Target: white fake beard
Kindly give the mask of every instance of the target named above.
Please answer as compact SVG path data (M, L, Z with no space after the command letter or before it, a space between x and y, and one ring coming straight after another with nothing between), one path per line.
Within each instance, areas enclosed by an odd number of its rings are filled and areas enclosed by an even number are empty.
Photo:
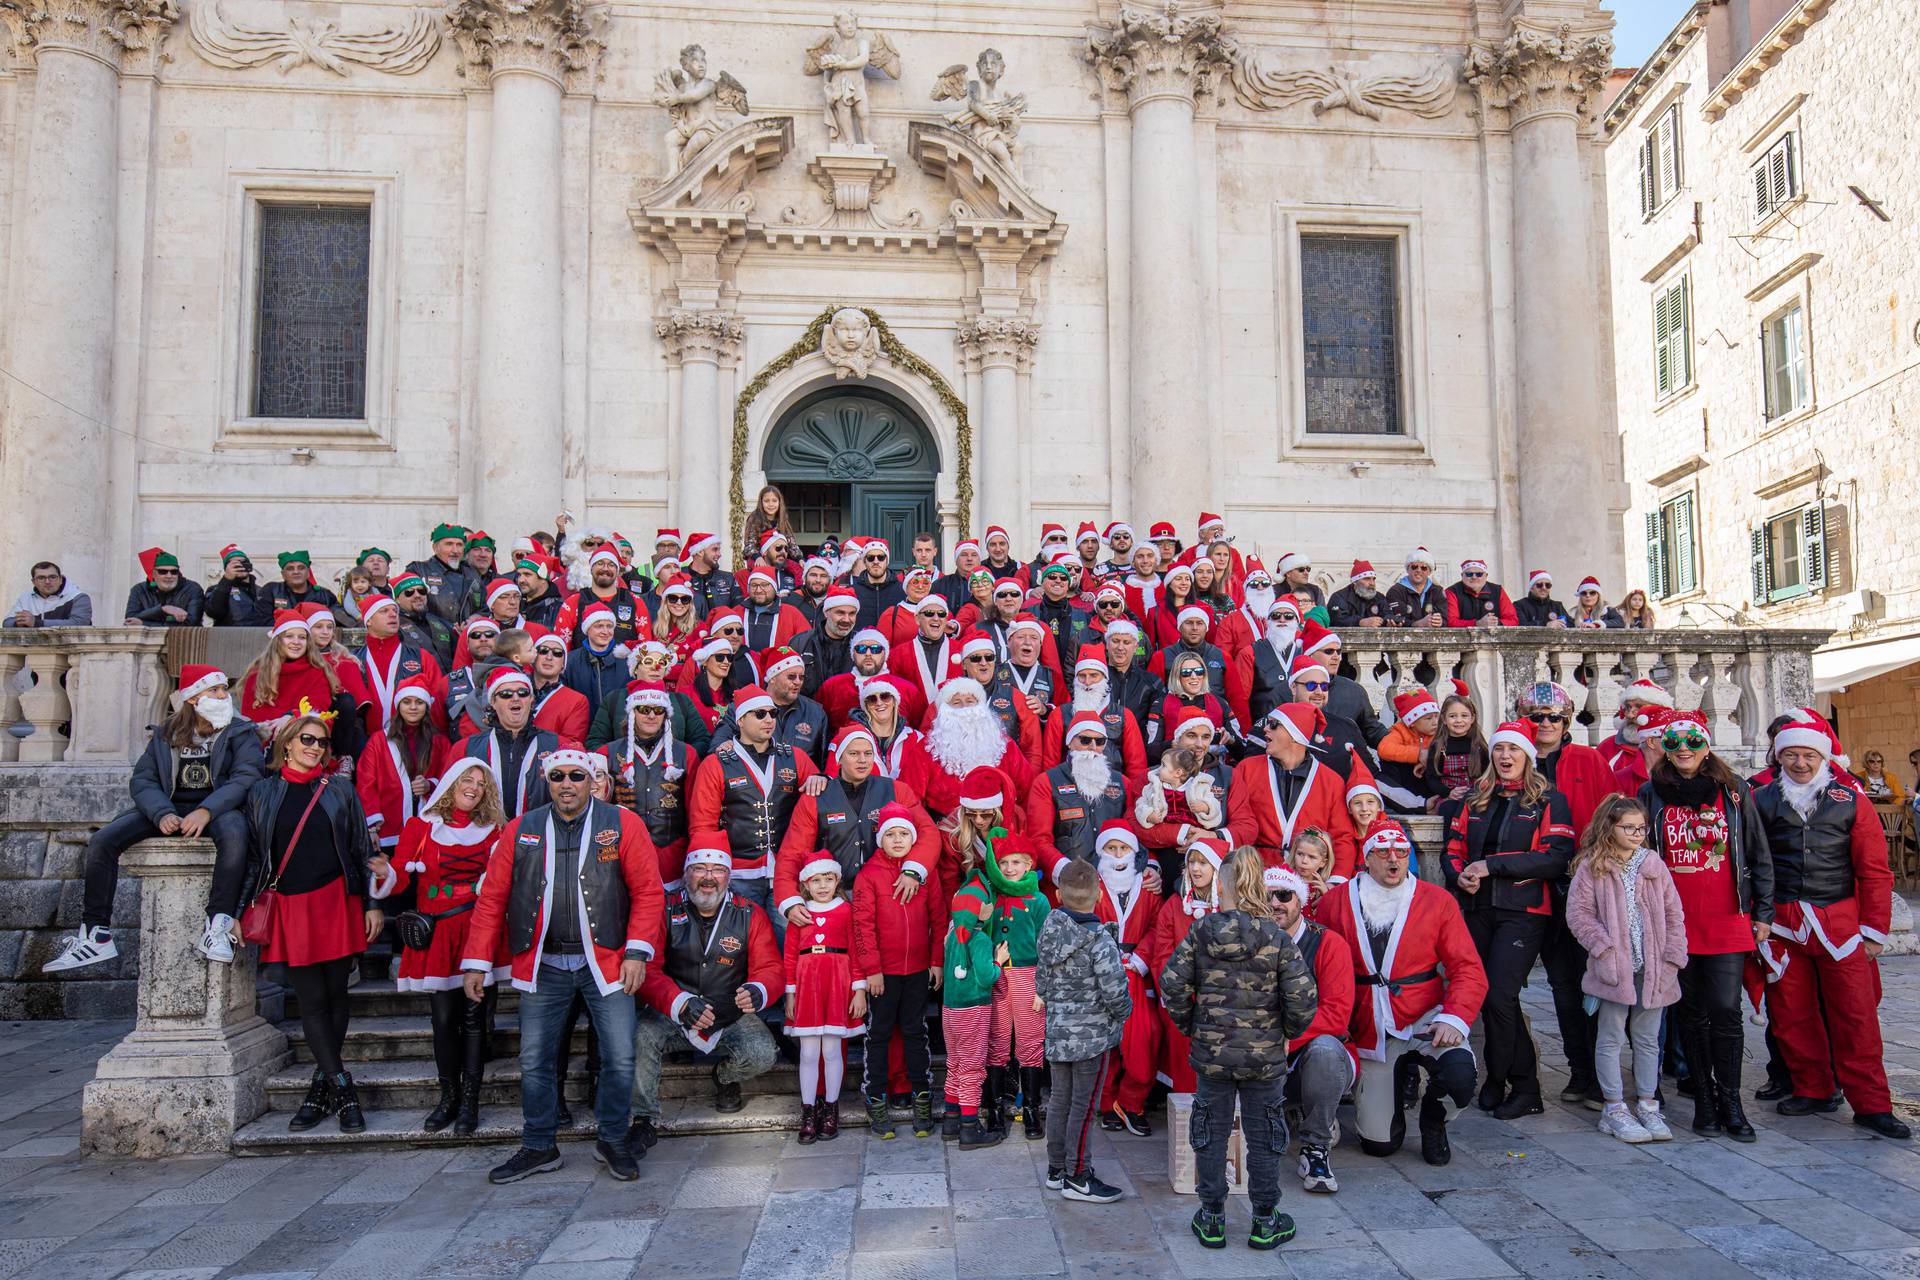
M1116 862L1103 851L1098 862L1098 873L1105 888L1116 900L1122 895L1136 888L1138 879L1134 864L1136 859L1130 851L1121 862Z
M1390 927L1398 921L1410 902L1414 892L1414 878L1410 875L1394 888L1383 886L1370 874L1364 873L1355 878L1359 888L1359 903L1364 922L1370 930L1380 927Z
M1090 751L1072 750L1069 754L1069 768L1076 787L1083 796L1090 800L1100 797L1111 783L1113 775L1112 767L1104 751Z
M1075 683L1071 713L1085 711L1104 713L1108 705L1110 692L1110 681L1103 680L1091 687Z
M1266 638L1277 652L1283 652L1292 645L1298 634L1298 628L1292 624L1277 624L1269 622L1266 627Z
M1263 616L1277 598L1277 590L1272 587L1257 588L1250 585L1245 588L1245 599L1247 607L1257 616Z
M1812 779L1804 784L1794 782L1783 770L1780 774L1782 793L1796 813L1804 820L1810 817L1817 806L1821 792L1833 781L1833 774L1830 764L1823 763Z
M942 707L927 735L929 753L950 773L961 778L973 768L997 765L1005 749L1007 738L998 719L989 707L981 704L970 707Z
M195 714L216 732L222 730L231 722L234 712L233 703L229 697L218 698L202 698L194 704Z

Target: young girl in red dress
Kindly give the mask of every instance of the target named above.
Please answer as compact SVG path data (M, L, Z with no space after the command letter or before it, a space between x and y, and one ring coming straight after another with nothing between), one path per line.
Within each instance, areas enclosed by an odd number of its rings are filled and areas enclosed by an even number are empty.
M798 1042L802 1115L798 1140L803 1144L838 1137L838 1099L844 1079L843 1040L863 1034L867 1003L865 976L855 977L852 964L853 916L849 904L839 895L840 865L823 850L802 866L799 877L812 923L803 927L789 926L785 941L785 1031Z
M1155 1001L1158 976L1150 971L1142 951L1152 932L1161 899L1145 887L1144 860L1138 835L1123 818L1104 823L1098 839L1098 870L1102 887L1095 911L1099 920L1113 924L1125 966L1132 1008L1123 1025L1121 1040L1100 1100L1102 1128L1147 1136L1151 1130L1145 1115L1147 1098L1158 1068L1160 1017Z
M1140 950L1156 989L1161 971L1197 919L1218 909L1216 877L1228 851L1225 841L1209 837L1193 841L1188 848L1185 873L1178 892L1159 907L1152 932ZM1190 1064L1190 1040L1173 1025L1164 1008L1156 1003L1155 1007L1160 1023L1159 1078L1175 1092L1193 1093L1197 1079Z
M403 681L394 693L394 713L384 731L376 733L358 758L355 771L355 786L381 849L389 851L398 843L404 826L422 811L422 801L432 792L453 753L453 744L434 724L431 715L434 694L424 678L415 676Z

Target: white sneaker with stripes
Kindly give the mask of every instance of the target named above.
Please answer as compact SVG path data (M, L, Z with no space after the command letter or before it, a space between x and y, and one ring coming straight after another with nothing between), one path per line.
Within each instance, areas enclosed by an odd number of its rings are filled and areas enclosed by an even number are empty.
M117 957L118 951L110 932L106 929L97 926L83 929L80 933L65 940L60 954L45 966L43 972L54 973L69 971L108 961Z

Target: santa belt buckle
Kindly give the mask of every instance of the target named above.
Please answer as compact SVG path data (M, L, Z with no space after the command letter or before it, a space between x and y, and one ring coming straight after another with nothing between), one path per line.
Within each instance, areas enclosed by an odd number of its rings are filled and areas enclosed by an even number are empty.
M847 954L847 948L832 947L824 945L813 945L804 949L803 954Z

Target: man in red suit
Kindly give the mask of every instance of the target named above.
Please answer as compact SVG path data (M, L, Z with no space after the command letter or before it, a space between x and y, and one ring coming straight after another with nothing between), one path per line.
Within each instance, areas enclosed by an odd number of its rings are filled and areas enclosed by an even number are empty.
M746 629L745 647L758 656L789 645L792 639L810 628L810 620L798 607L781 601L778 595L778 581L774 572L764 566L758 566L749 572L746 589L749 602L740 608Z
M914 612L915 630L908 637L889 637L888 668L890 672L914 685L928 702L932 701L941 684L954 673L958 658L958 643L948 635L949 610L945 598L927 594Z
M1286 930L1314 971L1319 1006L1306 1032L1289 1043L1286 1101L1301 1109L1301 1155L1299 1173L1305 1190L1332 1194L1339 1188L1330 1164L1336 1112L1341 1098L1357 1081L1358 1056L1347 1039L1354 1008L1355 990L1352 955L1342 936L1304 917L1308 891L1305 881L1288 867L1268 867L1263 879L1275 920Z
M664 940L664 900L655 848L639 815L592 798L590 761L585 750L564 749L550 752L541 764L551 800L507 824L494 844L473 915L461 963L465 996L478 1003L485 995L485 979L502 949L511 957L511 979L520 996L523 1132L521 1149L489 1174L500 1185L561 1166L555 1139L559 1098L557 1063L558 1039L575 999L583 999L600 1043L600 1083L596 1107L599 1135L594 1157L619 1181L638 1178L636 1158L629 1149L627 1127L634 1070L635 1002Z
M1257 847L1269 866L1284 863L1295 832L1313 826L1327 832L1334 846L1333 876L1352 877L1358 860L1354 832L1345 805L1345 786L1338 774L1320 764L1307 749L1323 723L1319 712L1307 703L1285 703L1268 716L1266 753L1243 760L1235 769L1229 788L1228 822L1233 844Z
M932 723L923 738L908 743L903 754L902 772L925 777L925 801L930 811L941 816L953 812L959 805L961 783L972 769L983 767L997 768L1015 788L1007 800L1007 809L1015 809L1034 779L1032 770L1019 745L1010 738L986 701L985 690L977 680L962 676L948 681L939 692L939 701Z
M593 709L582 694L562 683L561 677L567 662L568 648L566 640L556 632L536 639L533 648L532 674L534 689L534 726L554 732L564 747L584 744L591 722Z
M1317 906L1318 921L1342 938L1353 958L1356 995L1349 1037L1360 1055L1359 1079L1355 1088L1356 1118L1363 1152L1385 1158L1398 1150L1404 1139L1403 1099L1414 1090L1417 1070L1427 1070L1429 1082L1419 1116L1423 1159L1435 1166L1450 1162L1446 1101L1463 1108L1476 1089L1476 1066L1466 1038L1488 990L1485 971L1456 901L1445 889L1410 877L1410 842L1395 820L1380 814L1366 832L1364 873L1328 893Z
M850 886L862 865L876 853L880 810L890 805L900 805L915 823L915 844L903 863L902 882L894 890L903 901L912 897L916 885L925 884L938 870L942 849L939 833L910 786L875 771L878 743L872 731L860 724L851 724L836 737L826 771L826 787L817 795L803 795L795 808L775 863L773 906L794 927L810 923L797 872L820 851L840 862L842 886Z

